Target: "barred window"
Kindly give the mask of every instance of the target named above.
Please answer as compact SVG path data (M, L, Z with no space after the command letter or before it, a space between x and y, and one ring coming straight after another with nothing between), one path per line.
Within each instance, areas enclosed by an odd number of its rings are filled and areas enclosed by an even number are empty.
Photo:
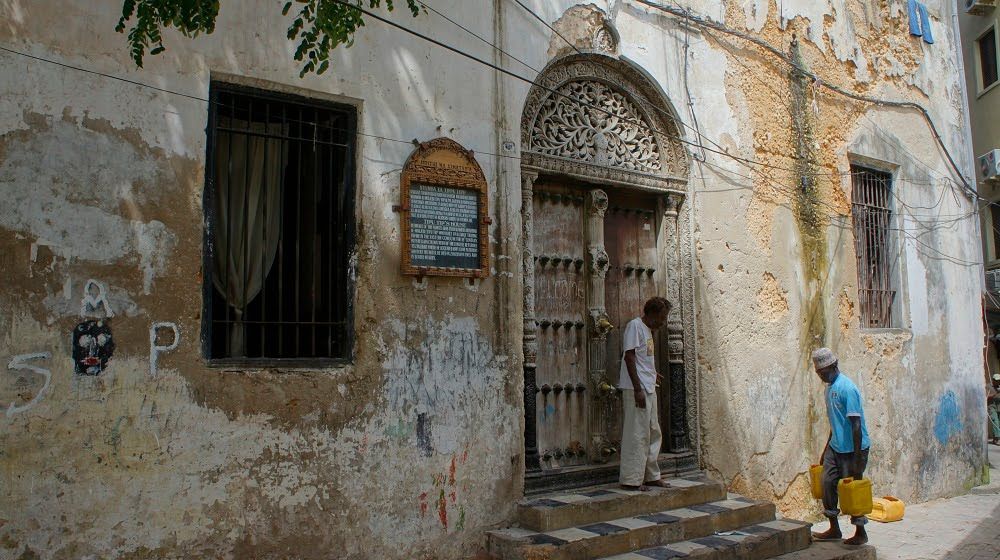
M896 294L891 266L890 250L891 212L890 201L892 177L889 173L852 165L852 214L857 263L859 307L862 328L887 328L892 326L894 298Z
M207 179L205 202L206 224L205 298L206 354L211 360L260 362L346 360L351 357L353 287L348 269L354 241L354 197L353 160L356 120L355 108L214 82L211 91Z

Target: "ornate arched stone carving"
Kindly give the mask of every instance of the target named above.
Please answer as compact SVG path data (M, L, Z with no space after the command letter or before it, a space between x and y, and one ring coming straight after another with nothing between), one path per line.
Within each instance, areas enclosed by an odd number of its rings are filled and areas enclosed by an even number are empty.
M667 101L647 77L626 63L609 56L591 53L571 55L558 59L549 65L529 93L522 116L522 164L530 169L610 182L638 188L684 191L688 172L688 155L681 142L679 131Z
M569 81L546 99L533 126L529 149L533 152L635 171L658 173L662 167L660 149L651 127L634 103L610 86L600 81Z

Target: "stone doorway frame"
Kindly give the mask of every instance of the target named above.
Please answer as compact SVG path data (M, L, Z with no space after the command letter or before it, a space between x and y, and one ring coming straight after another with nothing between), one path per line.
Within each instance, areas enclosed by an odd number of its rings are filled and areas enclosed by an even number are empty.
M693 251L691 204L684 204L688 194L690 157L682 142L674 107L652 79L641 70L616 57L596 51L566 55L549 62L529 91L522 113L521 143L523 334L525 468L528 473L541 472L537 443L536 392L537 327L535 314L533 232L533 186L540 175L573 180L606 190L625 189L658 195L658 208L662 213L663 246L658 248L657 282L673 305L664 334L658 344L668 357L670 419L661 418L668 450L679 452L689 451L692 439L689 427L697 429L698 399L695 372L694 292L691 266ZM628 161L607 152L607 141L599 131L585 150L565 154L544 141L545 127L535 127L543 109L549 114L560 99L572 99L552 92L576 84L593 84L598 90L614 92L619 110L622 106L640 132L653 137L656 157L650 157L650 150L637 148L642 157ZM591 246L586 267L597 272L591 284L589 300L592 339L604 340L608 330L601 325L604 314L604 274L607 270L607 253L602 266L600 252ZM603 350L593 355L602 344L590 344L590 378L592 394L598 393L593 384L605 375ZM607 197L604 208L592 204L587 212L603 215ZM597 111L577 104L580 111Z

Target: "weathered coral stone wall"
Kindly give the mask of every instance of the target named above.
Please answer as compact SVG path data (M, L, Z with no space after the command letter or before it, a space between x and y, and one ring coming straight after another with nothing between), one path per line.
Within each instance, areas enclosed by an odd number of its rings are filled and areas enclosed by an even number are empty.
M350 366L329 369L253 370L208 368L201 355L203 194L207 103L7 53L0 56L0 185L5 201L0 210L0 359L5 364L27 354L48 353L0 374L0 557L82 558L208 557L253 558L459 558L477 553L483 528L505 521L521 493L522 431L519 343L519 287L511 273L520 259L510 233L518 227L519 182L498 156L477 156L490 184L492 275L479 281L431 278L425 288L399 274L398 185L400 167L414 147L408 141L446 135L479 152L501 153L496 127L507 122L492 81L465 78L479 67L444 61L436 48L372 25L350 50L339 49L329 74L301 79L289 52L279 5L269 2L224 2L216 33L190 41L168 33L169 51L138 70L129 62L123 36L113 32L120 1L8 2L0 6L0 43L15 50L205 99L212 78L356 105L361 133L408 140L396 143L359 134L355 312L355 358ZM70 344L90 278L104 287L115 348L104 372L93 376L75 375ZM154 322L172 323L179 334L176 349L159 352L155 373L150 370L150 329ZM493 23L467 10L457 15L491 37ZM396 13L400 20L429 32L438 22ZM161 328L154 343L167 348L175 341L170 328Z
M742 493L777 501L784 512L798 515L819 510L809 494L807 466L817 460L829 434L821 384L809 365L809 352L820 344L832 347L840 357L842 370L860 386L873 442L869 470L876 493L916 501L960 493L982 481L984 464L981 318L975 206L933 140L932 132L917 111L852 101L824 89L809 79L805 92L792 88L787 66L741 39L709 32L701 38L726 57L726 97L737 133L721 145L764 162L754 172L737 168L717 172L708 161L702 168L709 177L695 192L698 208L699 349L704 460L707 468ZM932 46L909 34L905 2L783 2L781 15L772 1L730 4L725 17L730 26L749 30L790 55L793 36L798 38L802 61L820 79L865 96L918 103L928 108L947 145L967 176L973 176L962 126L964 104L950 2L928 2L936 42ZM887 252L896 290L893 329L861 329L851 207L851 162L893 173L893 218ZM814 183L802 190L797 160L796 119L807 120L806 148L812 153ZM708 137L728 139L725 134L706 132Z
M136 71L114 26L120 7L118 0L0 3L0 44L25 53L186 93L192 99L0 51L0 268L0 365L0 477L0 557L247 557L462 558L478 553L484 529L507 522L523 487L518 125L528 86L371 21L349 49L338 49L327 75L298 78L278 6L269 1L224 2L216 33L189 40L167 33L168 50ZM915 500L954 494L978 480L983 466L980 297L977 234L971 206L918 114L843 100L811 85L795 99L785 66L741 40L698 30L631 1L596 2L616 32L621 57L647 75L676 106L692 159L689 196L694 219L681 225L695 244L688 289L697 301L697 367L689 370L692 442L706 469L740 492L778 501L787 513L809 514L805 472L825 440L822 386L808 367L808 351L819 342L833 347L864 394L873 444L871 472L876 491ZM203 190L208 86L213 78L353 104L359 111L354 361L347 367L312 370L228 370L207 367L201 355ZM949 3L929 1L937 42L928 46L907 35L904 2L786 0L744 2L690 2L693 11L759 35L785 51L796 33L804 60L824 79L873 96L918 101L929 108L949 148L969 170ZM474 150L490 184L492 275L471 286L463 279L430 279L426 288L399 275L398 178L413 140L444 135ZM870 332L859 328L848 171L851 158L883 164L896 176L900 328ZM474 3L452 0L434 5L537 69L568 50L552 32L511 2ZM70 334L87 319L112 329L115 349L100 376L75 375ZM533 74L435 15L394 13L393 19L482 57ZM816 184L804 221L794 173L793 101L809 115ZM527 3L568 37L587 37L601 19L570 1ZM749 169L719 151L772 164Z

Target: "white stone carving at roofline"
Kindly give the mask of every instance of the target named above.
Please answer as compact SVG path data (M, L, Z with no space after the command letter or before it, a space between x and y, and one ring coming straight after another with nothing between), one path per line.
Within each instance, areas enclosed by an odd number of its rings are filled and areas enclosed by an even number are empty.
M602 51L611 54L617 53L618 42L614 29L605 22L596 30L593 39L593 48L598 51Z
M568 82L560 87L543 104L533 127L530 150L537 153L586 161L599 165L617 167L629 170L656 173L662 169L659 147L652 128L633 104L621 93L598 80Z

